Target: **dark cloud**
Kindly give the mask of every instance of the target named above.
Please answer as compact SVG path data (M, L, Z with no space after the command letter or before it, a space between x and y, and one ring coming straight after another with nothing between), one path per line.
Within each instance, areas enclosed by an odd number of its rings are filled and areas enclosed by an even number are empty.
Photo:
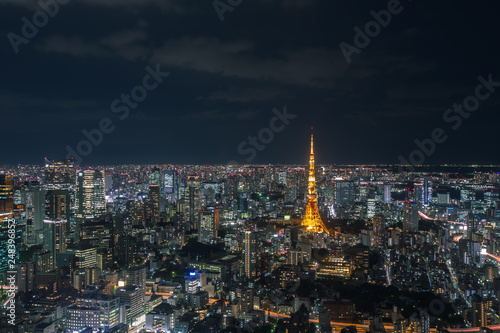
M387 8L387 1L273 0L244 0L220 21L211 1L157 0L73 0L59 8L59 12L15 54L6 35L10 32L21 34L23 16L30 20L39 7L34 0L0 0L1 20L0 31L3 35L0 94L0 108L3 120L0 140L11 143L3 146L0 163L41 163L43 156L63 157L65 145L74 145L83 139L81 131L97 127L101 118L110 117L117 129L106 137L84 163L140 163L144 162L221 163L242 158L237 151L238 144L268 125L274 108L286 106L290 112L298 115L256 158L254 162L306 163L308 128L315 126L319 162L330 163L397 162L397 156L414 150L413 141L428 135L432 129L443 125L442 115L445 110L474 92L478 76L491 74L500 82L496 20L497 4L483 0L473 2L447 0L434 3L401 0L404 12L392 17L391 22L348 64L339 47L340 42L354 43L354 26L362 27L373 18L369 13ZM495 140L488 140L499 120L500 91L493 94L457 131L449 132L449 139L427 160L431 163L476 162L500 163L500 159L493 153ZM171 73L123 122L111 109L112 102L142 83L146 66L157 66Z

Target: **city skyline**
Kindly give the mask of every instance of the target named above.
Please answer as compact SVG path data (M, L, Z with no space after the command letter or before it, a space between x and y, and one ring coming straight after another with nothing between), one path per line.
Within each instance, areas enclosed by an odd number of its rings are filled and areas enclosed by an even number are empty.
M496 136L500 117L500 70L497 17L500 3L489 0L466 1L362 0L0 0L0 51L2 55L0 89L0 333L500 333L500 158Z

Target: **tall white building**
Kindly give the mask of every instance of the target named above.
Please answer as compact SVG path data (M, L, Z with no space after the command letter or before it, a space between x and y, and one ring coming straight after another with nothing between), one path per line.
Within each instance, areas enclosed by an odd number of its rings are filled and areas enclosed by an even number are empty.
M67 309L66 314L66 323L65 328L71 332L76 331L86 326L92 328L94 332L106 331L120 324L119 318L120 310L120 299L114 296L98 294L86 297L78 297L75 305Z

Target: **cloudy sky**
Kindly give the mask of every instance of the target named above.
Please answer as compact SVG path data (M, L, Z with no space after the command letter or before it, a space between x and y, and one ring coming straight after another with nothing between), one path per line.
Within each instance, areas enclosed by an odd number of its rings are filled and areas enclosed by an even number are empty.
M425 163L500 163L497 134L500 118L500 88L479 104L480 108L457 125L442 118L446 110L474 95L480 75L500 82L498 6L494 1L444 1L403 0L387 25L372 33L371 41L351 55L349 64L339 45L343 42L355 46L355 26L364 31L366 24L374 19L370 13L387 9L391 1L317 0L220 0L219 7L228 9L222 14L217 12L212 0L62 0L57 13L44 22L39 3L33 0L0 0L0 51L2 55L0 88L1 140L0 164L42 163L44 157L65 158L68 146L75 149L85 137L82 131L97 128L102 119L109 118L114 128L83 160L84 164L148 163L224 163L233 160L244 163L251 155L238 153L238 147L267 128L276 111L297 115L253 158L252 163L307 163L309 127L314 126L318 163L398 163L398 155L408 157L417 147L413 141L428 139L435 128L442 128L448 139L426 158ZM111 107L113 102L143 83L147 65L170 74L123 119ZM30 34L24 24L39 20L38 32Z

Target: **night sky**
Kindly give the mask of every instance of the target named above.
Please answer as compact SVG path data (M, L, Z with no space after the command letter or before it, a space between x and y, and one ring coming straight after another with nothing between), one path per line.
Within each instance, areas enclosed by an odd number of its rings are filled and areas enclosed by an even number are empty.
M82 131L97 128L102 119L109 118L115 131L103 135L102 142L83 160L82 164L157 163L199 164L226 163L231 160L246 163L251 155L238 153L238 146L270 125L272 118L286 106L288 114L297 115L258 152L251 163L307 163L310 127L314 126L317 162L328 164L361 163L398 163L398 155L407 157L416 147L414 140L428 139L435 128L442 128L447 138L424 163L500 163L498 128L500 119L500 86L479 104L479 108L460 124L442 119L446 110L474 95L480 76L500 82L499 5L494 1L445 1L402 0L390 23L371 38L370 43L352 54L349 65L339 45L343 42L354 46L355 26L365 31L365 24L375 19L369 12L386 10L391 1L319 0L245 0L225 12L221 21L212 0L64 0L56 14L26 43L19 43L17 55L8 36L11 32L22 37L23 17L32 23L34 14L42 8L34 0L0 0L0 51L2 55L0 89L0 164L41 164L44 157L65 158L67 145L75 148L85 137ZM113 112L112 103L143 82L144 77L158 66L167 76L125 117L123 112ZM222 0L236 5L240 0Z

